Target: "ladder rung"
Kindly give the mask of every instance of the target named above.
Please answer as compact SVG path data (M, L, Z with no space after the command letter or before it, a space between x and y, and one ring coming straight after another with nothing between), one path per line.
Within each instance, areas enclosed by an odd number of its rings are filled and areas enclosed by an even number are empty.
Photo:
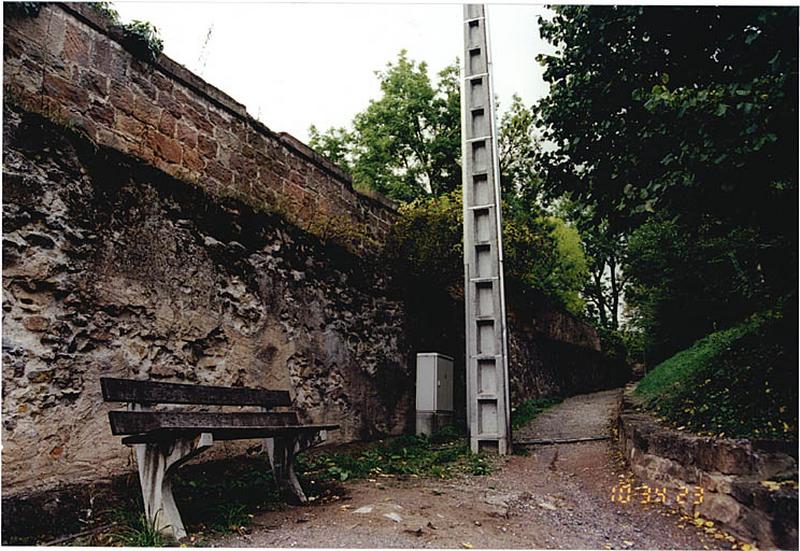
M485 137L471 138L466 140L466 143L471 143L481 141L485 141L493 139L492 136L483 136Z
M470 206L469 205L468 210L477 210L494 208L495 207L495 203L491 203L491 204L478 205L474 206Z
M491 276L489 277L482 277L470 278L470 282L475 283L481 283L497 281L500 278L496 276Z
M483 401L496 400L494 401L498 400L498 398L496 394L479 394L478 396L477 394L477 399Z
M482 78L486 76L488 76L488 72L484 72L482 73L478 73L471 75L465 75L464 79L473 79Z
M472 23L470 22L485 20L485 16L480 16L482 17L477 17L465 20L465 24Z
M479 354L475 355L471 355L470 358L478 360L490 360L488 359L496 360L500 360L501 356L501 355Z

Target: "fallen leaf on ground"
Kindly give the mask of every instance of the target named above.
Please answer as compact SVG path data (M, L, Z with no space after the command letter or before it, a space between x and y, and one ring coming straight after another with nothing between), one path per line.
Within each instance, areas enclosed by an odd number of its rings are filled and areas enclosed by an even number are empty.
M467 542L463 542L462 545L463 548L469 549L473 549L474 547L471 543Z

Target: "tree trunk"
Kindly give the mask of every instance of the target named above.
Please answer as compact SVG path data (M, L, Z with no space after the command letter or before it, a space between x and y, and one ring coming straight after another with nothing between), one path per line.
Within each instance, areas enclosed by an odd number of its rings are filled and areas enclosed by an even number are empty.
M619 319L619 307L620 289L617 282L616 271L616 262L615 258L612 254L609 258L611 288L611 298L612 302L611 309L611 325L614 330L618 329Z

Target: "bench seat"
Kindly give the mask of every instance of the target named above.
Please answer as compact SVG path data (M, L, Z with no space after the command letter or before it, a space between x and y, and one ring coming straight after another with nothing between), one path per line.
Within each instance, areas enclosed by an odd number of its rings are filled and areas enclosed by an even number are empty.
M220 441L246 439L256 439L285 436L295 433L302 433L315 434L323 431L339 429L339 425L331 424L321 424L319 425L305 425L278 427L260 427L202 428L190 428L186 429L176 428L165 428L155 429L145 433L124 437L121 442L126 445L163 442L180 437L186 438L203 433L211 434L214 441Z

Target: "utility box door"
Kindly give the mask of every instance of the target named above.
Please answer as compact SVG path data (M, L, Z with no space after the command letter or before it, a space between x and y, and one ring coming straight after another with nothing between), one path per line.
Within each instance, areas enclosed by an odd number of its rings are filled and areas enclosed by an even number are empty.
M453 411L453 358L437 353L418 353L417 358L417 395L416 410L421 411Z

